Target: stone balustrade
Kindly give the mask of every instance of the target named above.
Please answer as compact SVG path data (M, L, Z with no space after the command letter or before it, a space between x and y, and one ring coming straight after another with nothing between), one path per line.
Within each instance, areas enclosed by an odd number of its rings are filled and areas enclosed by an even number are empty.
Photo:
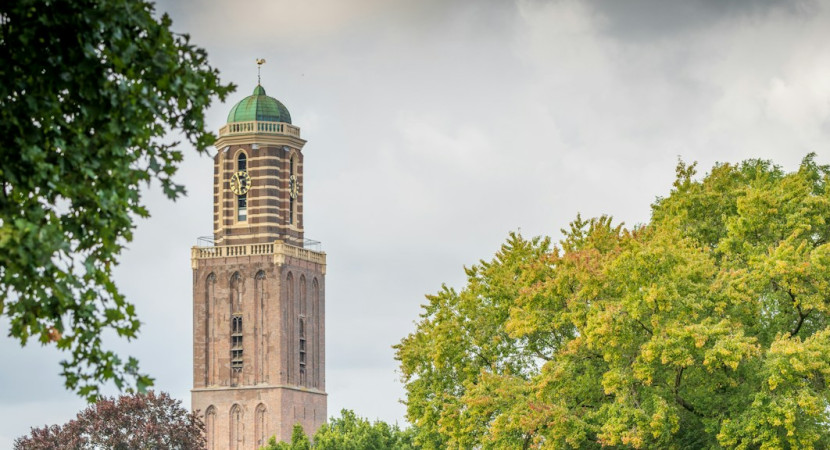
M192 247L192 264L195 269L198 260L221 258L266 255L273 255L275 264L283 264L286 256L322 265L326 265L326 256L325 252L320 252L287 244L279 240L272 243L219 246L196 246Z
M300 138L300 128L287 123L281 122L257 121L248 121L246 122L236 122L227 124L220 128L219 133L219 137L248 134L261 134L286 135Z

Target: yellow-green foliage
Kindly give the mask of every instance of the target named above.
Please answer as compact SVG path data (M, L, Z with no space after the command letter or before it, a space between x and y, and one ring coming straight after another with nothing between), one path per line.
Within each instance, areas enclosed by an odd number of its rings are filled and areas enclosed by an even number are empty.
M446 287L428 298L416 330L395 347L405 385L408 419L417 427L416 441L425 448L830 448L830 389L830 329L827 318L830 296L830 197L827 166L817 165L810 154L795 173L787 173L766 161L751 160L738 165L720 164L701 180L695 180L695 167L679 163L672 194L655 202L650 222L629 231L606 217L587 220L577 217L556 247L546 238L527 239L512 233L493 260L466 269L469 282L460 292Z

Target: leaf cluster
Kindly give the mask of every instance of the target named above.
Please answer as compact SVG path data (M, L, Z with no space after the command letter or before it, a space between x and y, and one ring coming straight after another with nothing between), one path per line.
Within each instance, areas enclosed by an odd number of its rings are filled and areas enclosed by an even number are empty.
M294 425L292 431L291 442L277 442L276 437L272 436L269 440L267 445L261 448L264 450L309 450L311 447L311 443L308 437L305 433L302 426L298 423Z
M172 398L164 392L157 395L149 390L146 394L123 395L118 398L103 398L79 413L76 418L61 426L55 425L32 429L29 435L15 439L14 450L47 450L60 449L87 450L106 448L111 449L159 449L186 450L202 448L206 445L204 434L204 426L198 415L183 408L180 401Z
M303 449L338 450L384 450L388 449L405 450L417 448L412 441L413 429L402 430L396 425L390 425L382 421L371 422L364 418L357 416L353 411L344 409L339 417L333 417L316 432L311 440L304 434L302 426L298 424L294 426L291 442L277 442L274 436L262 450L299 450Z
M830 400L830 328L827 317L830 306L830 168L816 164L809 154L796 172L786 173L768 161L750 160L738 165L719 164L701 180L695 179L695 167L679 163L672 194L655 202L650 223L629 230L605 216L587 220L577 217L556 247L546 239L525 239L512 233L494 259L467 269L468 283L461 291L445 288L429 297L415 331L395 346L405 386L408 419L417 426L416 442L426 448L825 448L829 446Z
M9 335L25 345L32 337L42 344L55 344L70 356L61 363L66 386L92 401L98 396L100 383L112 381L120 388L134 385L141 391L153 381L139 371L136 359L125 360L102 345L102 332L110 329L122 337L135 338L140 325L134 306L126 300L112 280L112 272L125 245L132 240L135 218L150 215L140 199L140 186L156 179L171 200L185 193L172 179L183 156L173 138L175 134L204 153L215 137L205 131L204 112L215 95L222 99L234 88L220 83L217 71L208 65L206 52L190 43L189 36L173 33L168 15L157 18L152 4L142 0L13 0L0 3L0 313L10 320Z

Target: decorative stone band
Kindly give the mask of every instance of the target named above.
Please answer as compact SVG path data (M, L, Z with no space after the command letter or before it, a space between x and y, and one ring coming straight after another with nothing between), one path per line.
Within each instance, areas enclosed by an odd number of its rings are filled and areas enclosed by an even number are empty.
M300 138L300 128L287 123L281 122L249 121L247 122L236 122L227 124L220 128L219 133L219 137L226 136L249 134L261 134L284 135L292 136Z
M200 388L193 388L191 392L206 392L229 391L237 392L244 390L261 390L286 389L320 395L326 396L329 395L325 392L315 388L302 386L277 384L278 385L264 385L260 384L253 386L237 386L233 387L219 386L215 386Z
M197 268L198 260L221 258L266 255L273 255L274 263L278 265L284 264L286 257L290 257L305 261L322 265L325 274L326 256L325 252L319 252L295 246L288 244L281 240L277 240L272 243L219 246L210 246L202 247L196 246L192 247L192 268Z

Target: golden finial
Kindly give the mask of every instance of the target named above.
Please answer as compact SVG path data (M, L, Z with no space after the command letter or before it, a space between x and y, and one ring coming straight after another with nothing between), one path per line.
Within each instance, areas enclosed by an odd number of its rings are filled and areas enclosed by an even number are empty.
M258 72L258 85L262 84L261 83L261 74L260 74L262 63L263 65L266 61L266 60L261 58L257 58L255 61L258 67L257 66Z

